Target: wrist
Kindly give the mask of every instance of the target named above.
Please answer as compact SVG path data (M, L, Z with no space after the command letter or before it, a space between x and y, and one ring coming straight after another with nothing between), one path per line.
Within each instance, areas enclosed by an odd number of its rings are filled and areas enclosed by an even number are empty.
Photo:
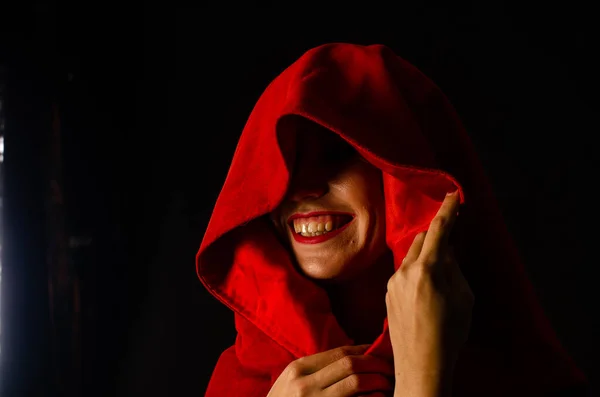
M452 385L452 371L439 371L441 372L419 373L410 373L396 374L395 381L394 397L450 397Z

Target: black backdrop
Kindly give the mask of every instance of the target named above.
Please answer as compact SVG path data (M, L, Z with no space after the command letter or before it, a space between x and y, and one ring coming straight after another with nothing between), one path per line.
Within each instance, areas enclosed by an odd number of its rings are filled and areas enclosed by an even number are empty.
M598 127L594 101L597 76L592 35L593 13L574 2L559 7L543 3L493 2L438 7L401 2L368 2L355 4L287 3L257 6L225 4L185 7L172 3L142 7L111 2L94 5L63 2L24 2L1 5L0 63L5 71L4 111L6 118L0 354L0 396L23 396L202 395L219 353L234 340L232 315L205 292L194 274L194 257L242 127L258 96L271 79L308 48L330 41L387 44L430 76L450 97L475 142L543 304L562 341L594 383L598 374L594 270L598 263L593 139ZM48 286L55 288L50 302Z

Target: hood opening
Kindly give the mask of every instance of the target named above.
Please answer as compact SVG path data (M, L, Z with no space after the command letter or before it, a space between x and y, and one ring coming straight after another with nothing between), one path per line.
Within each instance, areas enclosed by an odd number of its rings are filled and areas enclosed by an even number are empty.
M458 189L463 205L456 227L457 254L463 272L476 293L476 315L473 320L471 342L457 365L457 390L477 395L489 395L491 384L506 395L515 384L527 390L540 390L585 379L560 345L532 292L513 242L507 230L478 157L455 111L439 88L418 70L386 47L333 43L310 50L274 80L260 97L246 124L196 258L196 269L201 282L214 296L234 311L240 340L250 337L264 341L259 344L236 342L236 358L257 371L281 367L281 350L297 358L352 343L332 315L326 295L322 289L296 271L288 252L278 239L265 216L274 210L286 194L296 158L297 123L309 120L340 136L382 172L386 212L386 243L392 252L397 270L416 233L426 230L447 193ZM369 351L388 359L392 354L389 333L384 329ZM257 354L253 346L264 350Z

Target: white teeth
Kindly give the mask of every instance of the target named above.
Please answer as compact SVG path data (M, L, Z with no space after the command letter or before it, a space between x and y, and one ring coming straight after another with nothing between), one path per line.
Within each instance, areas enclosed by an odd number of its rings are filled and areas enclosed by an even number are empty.
M333 225L332 222L321 223L313 222L309 222L308 224L304 223L305 224L294 224L294 228L295 232L302 235L306 237L319 236L327 233L333 229Z
M328 231L322 231L324 232L318 231L314 232L299 232L297 233L305 237L309 237L318 236L328 233Z
M332 230L332 222L323 223L319 222L310 222L307 224L305 223L301 225L294 224L294 228L297 233L307 237L315 236L319 236L328 232ZM329 228L327 226L329 223Z
M334 230L334 223L337 221L330 216L324 215L326 216L316 216L308 218L294 219L291 226L292 226L294 232L303 236L308 237L319 236Z

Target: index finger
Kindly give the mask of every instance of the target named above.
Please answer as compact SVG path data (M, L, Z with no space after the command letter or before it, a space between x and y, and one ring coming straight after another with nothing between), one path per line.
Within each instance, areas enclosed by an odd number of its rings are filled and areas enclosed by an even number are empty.
M296 362L300 367L304 375L311 374L322 369L332 363L348 355L363 355L371 345L357 345L355 346L344 346L318 353L313 355L300 358Z
M419 259L435 262L439 259L443 258L444 253L447 249L449 236L456 219L458 210L460 205L460 195L456 192L448 194L445 198L441 206L436 215L431 222L423 244Z

